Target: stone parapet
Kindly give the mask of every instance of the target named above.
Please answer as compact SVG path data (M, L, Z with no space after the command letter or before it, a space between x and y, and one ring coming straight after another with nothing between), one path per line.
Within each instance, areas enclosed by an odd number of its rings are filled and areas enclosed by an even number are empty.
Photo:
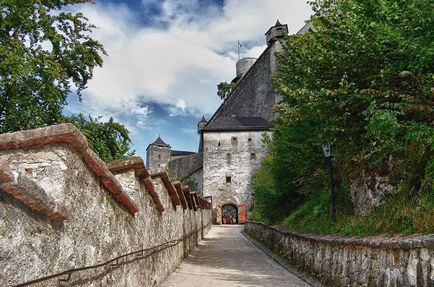
M421 286L432 287L434 280L434 235L403 237L393 237L379 236L362 238L352 237L344 237L333 235L318 235L289 231L280 227L271 227L259 222L246 222L245 229L246 234L263 244L274 253L301 271L305 272L317 278L326 284L333 286Z
M66 144L73 148L81 157L84 163L98 176L105 187L121 205L122 205L133 215L138 211L137 207L123 191L119 183L114 176L109 170L107 166L88 146L87 141L83 134L72 124L63 124L36 129L3 134L0 134L0 151L5 150L12 150L38 148L51 145L60 144Z
M176 206L181 205L181 203L179 197L175 188L173 184L170 180L168 176L167 172L160 172L158 173L152 174L149 176L153 179L157 178L157 177L161 179L169 193L174 209L176 210Z
M211 209L194 210L193 205L187 209L173 208L182 203L179 193L165 173L151 178L141 158L133 157L106 164L88 148L86 138L73 126L69 124L0 135L0 286L158 286L177 266L209 229L211 222ZM186 191L180 186L187 207ZM193 197L188 193L188 197L191 202Z

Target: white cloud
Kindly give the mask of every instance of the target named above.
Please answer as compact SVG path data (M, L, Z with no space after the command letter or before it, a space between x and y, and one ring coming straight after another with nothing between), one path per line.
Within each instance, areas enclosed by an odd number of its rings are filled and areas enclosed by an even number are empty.
M221 102L216 93L216 86L219 82L232 80L235 75L235 64L237 57L237 41L241 40L247 46L241 50L243 56L258 57L265 48L265 31L279 19L281 23L287 23L292 34L301 28L311 12L304 0L226 0L223 7L212 6L199 8L199 0L142 0L143 5L160 5L161 14L151 20L152 25L142 26L137 11L132 11L123 4L83 5L79 8L97 27L92 36L103 44L109 56L104 58L103 68L94 70L94 78L88 83L88 89L84 91L83 103L71 105L66 108L73 112L81 112L108 117L112 116L127 125L133 132L148 128L152 123L145 124L149 112L144 103L153 102L171 105L177 109L174 113L185 113L192 109L211 115Z
M220 102L216 95L216 86L220 81L233 79L236 56L236 44L238 39L243 41L247 48L242 49L243 56L259 56L265 47L264 32L279 18L282 23L288 23L292 32L296 31L303 25L303 21L308 17L310 10L303 0L292 1L284 0L228 0L220 13L214 8L207 9L197 16L194 9L198 4L198 0L166 0L162 5L162 14L156 21L166 21L170 25L164 29L158 29L150 27L140 27L129 9L121 5L114 6L86 5L81 9L98 28L93 36L101 41L109 54L102 69L97 69L86 91L85 102L91 102L102 109L117 107L125 102L137 101L139 98L166 103L176 103L181 99L189 106L208 113L212 112ZM153 0L143 1L144 5L155 4Z

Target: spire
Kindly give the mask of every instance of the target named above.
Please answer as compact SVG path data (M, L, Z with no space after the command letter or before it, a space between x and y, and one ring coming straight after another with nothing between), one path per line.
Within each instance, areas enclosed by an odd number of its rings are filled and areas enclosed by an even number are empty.
M201 123L207 123L207 121L204 116L203 114L202 117L200 121L198 122Z
M274 24L275 27L279 26L283 26L282 25L279 20L278 18L275 25Z

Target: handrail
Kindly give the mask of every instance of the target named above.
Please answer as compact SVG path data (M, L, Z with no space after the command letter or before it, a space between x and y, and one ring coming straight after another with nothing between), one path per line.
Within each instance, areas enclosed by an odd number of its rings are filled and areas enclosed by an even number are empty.
M147 258L152 255L174 246L195 234L198 234L205 227L209 225L209 223L196 230L189 233L178 239L172 240L156 246L150 248L144 249L139 250L124 254L99 264L77 268L67 270L47 276L36 279L15 285L12 287L19 287L28 286L62 276L67 275L67 279L59 279L59 281L69 281L73 273L91 269L96 269L110 264L110 268L111 267L118 265L120 259L126 258L132 255L136 255L136 259L140 258L142 259ZM149 254L144 255L144 253L150 251Z

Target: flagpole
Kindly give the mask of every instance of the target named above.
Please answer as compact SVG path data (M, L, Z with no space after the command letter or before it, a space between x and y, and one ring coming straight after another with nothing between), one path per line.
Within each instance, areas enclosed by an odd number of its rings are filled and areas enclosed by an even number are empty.
M238 60L240 60L240 44L239 39L237 44L238 52Z

